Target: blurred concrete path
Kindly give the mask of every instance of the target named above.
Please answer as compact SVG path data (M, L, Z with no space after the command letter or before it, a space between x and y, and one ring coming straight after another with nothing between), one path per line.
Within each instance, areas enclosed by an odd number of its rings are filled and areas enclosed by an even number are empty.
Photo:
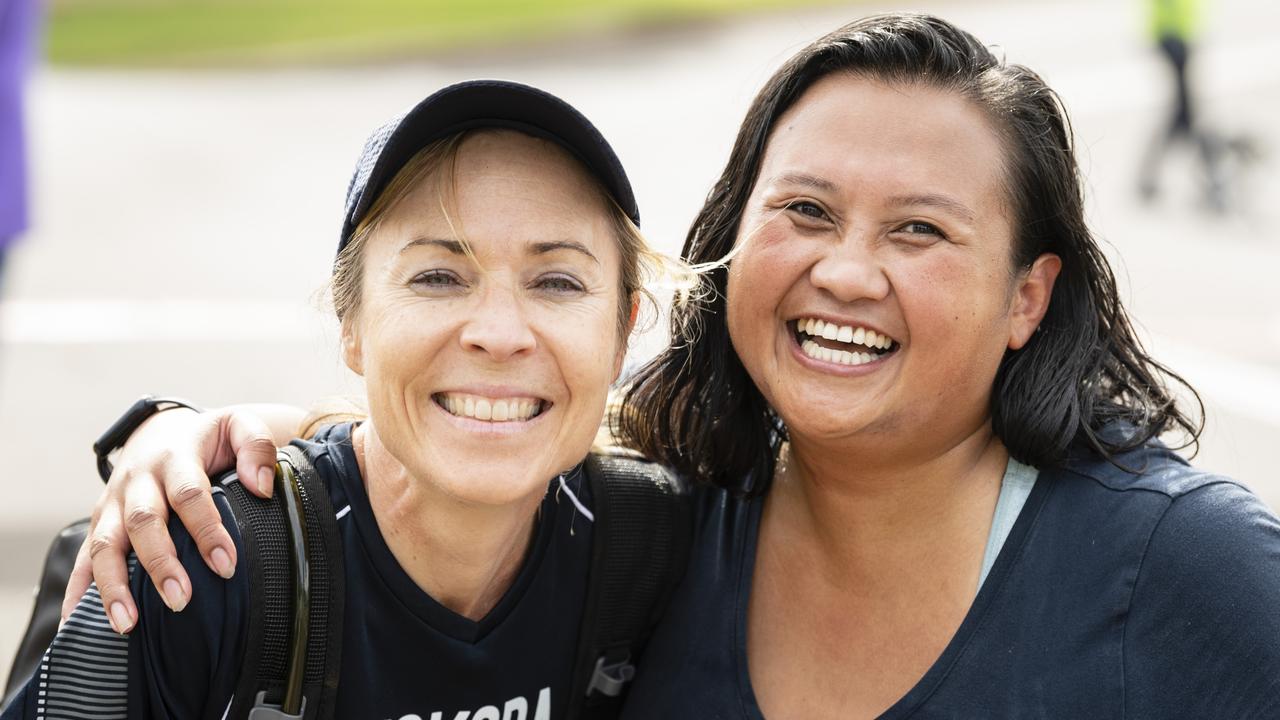
M5 459L0 527L0 667L5 667L25 617L38 546L72 516L87 514L98 490L88 445L111 419L142 392L177 393L211 405L250 399L305 403L320 396L353 391L337 359L335 327L312 299L325 282L350 167L368 130L442 84L474 76L506 77L541 85L577 103L613 140L637 188L647 232L660 246L674 251L725 157L748 99L775 67L803 43L876 6L862 5L770 15L629 39L571 43L562 51L338 69L215 72L125 72L46 70L35 81L33 115L37 229L15 255L0 312L0 456ZM1280 487L1265 450L1280 434L1280 182L1274 169L1254 174L1249 212L1219 220L1199 213L1190 183L1171 183L1163 202L1150 209L1136 203L1137 157L1167 103L1164 69L1147 46L1140 1L974 2L949 1L928 5L1043 74L1061 93L1075 120L1095 228L1122 257L1118 272L1156 353L1203 389L1211 420L1199 463L1244 479L1279 507ZM1226 0L1213 4L1197 74L1208 114L1226 128L1251 130L1279 148L1280 78L1273 65L1280 5L1262 0Z

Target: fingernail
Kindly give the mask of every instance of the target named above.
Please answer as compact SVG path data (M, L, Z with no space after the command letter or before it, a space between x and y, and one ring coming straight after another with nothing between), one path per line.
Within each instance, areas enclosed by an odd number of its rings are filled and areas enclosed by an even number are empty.
M222 547L217 547L211 553L211 559L216 572L224 579L230 579L235 571L229 554Z
M117 633L123 635L127 634L132 628L132 619L126 608L122 602L112 602L110 612L113 626Z
M163 583L164 593L164 598L167 606L174 612L180 612L185 608L187 601L180 584L174 579L170 578Z
M270 468L264 467L259 469L258 474L258 486L261 493L266 494L270 493L274 477L273 471Z

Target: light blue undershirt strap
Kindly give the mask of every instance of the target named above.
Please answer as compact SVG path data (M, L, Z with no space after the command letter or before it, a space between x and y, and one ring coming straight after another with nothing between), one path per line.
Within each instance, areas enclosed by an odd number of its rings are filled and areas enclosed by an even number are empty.
M1026 501L1032 490L1038 476L1038 470L1010 458L1003 476L999 495L986 545L978 586L981 588Z

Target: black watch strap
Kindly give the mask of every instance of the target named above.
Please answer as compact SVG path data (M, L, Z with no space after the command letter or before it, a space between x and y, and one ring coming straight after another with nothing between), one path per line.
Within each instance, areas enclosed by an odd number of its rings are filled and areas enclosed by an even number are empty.
M97 459L98 472L104 483L108 481L113 469L108 457L112 452L122 447L137 428L150 417L160 412L180 407L203 413L202 409L182 399L145 395L137 401L116 420L93 444L93 450Z

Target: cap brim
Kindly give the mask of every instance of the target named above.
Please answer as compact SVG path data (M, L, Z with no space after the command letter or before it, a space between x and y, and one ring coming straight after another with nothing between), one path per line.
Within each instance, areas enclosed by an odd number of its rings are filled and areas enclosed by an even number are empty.
M340 248L345 245L360 220L388 183L413 155L432 142L467 130L479 128L508 128L556 142L584 164L631 220L638 225L640 218L633 192L621 163L607 141L589 120L569 104L551 94L523 84L497 80L474 80L451 85L429 96L408 112L390 132L377 154L377 158L362 187L350 189L360 195L349 205L344 221Z

